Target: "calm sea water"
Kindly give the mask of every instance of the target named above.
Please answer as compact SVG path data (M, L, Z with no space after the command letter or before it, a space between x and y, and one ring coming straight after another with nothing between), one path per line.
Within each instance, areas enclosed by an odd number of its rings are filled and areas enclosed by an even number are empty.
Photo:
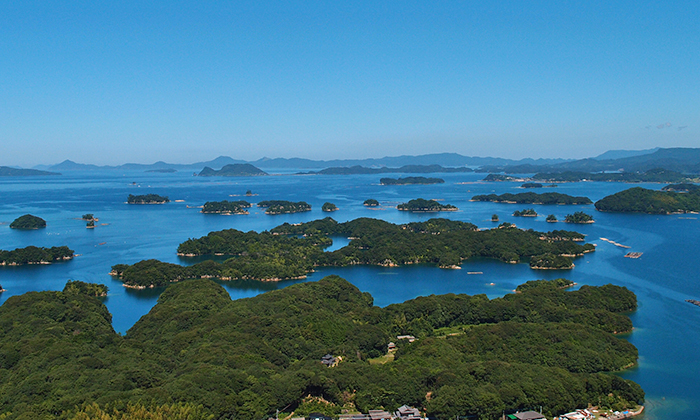
M310 275L306 281L317 280L326 275L338 274L374 296L375 304L382 306L423 295L449 293L486 294L491 298L510 293L519 284L531 279L566 277L582 285L619 284L637 293L640 308L631 315L636 330L625 337L640 349L640 366L620 374L641 384L647 393L646 420L692 418L700 409L700 387L697 376L700 371L700 307L689 304L684 299L700 299L700 219L695 215L652 216L599 213L591 206L536 206L469 202L473 194L520 192L519 183L481 183L484 174L432 174L446 180L444 185L380 186L378 175L335 176L280 176L232 178L200 178L188 173L163 174L138 172L90 171L51 177L0 178L0 249L12 249L28 246L68 246L81 255L69 262L38 266L0 267L0 284L8 291L0 294L0 301L30 291L61 290L68 279L104 283L111 289L105 303L113 315L114 330L124 333L155 304L162 289L128 290L108 275L111 265L153 258L175 263L192 264L192 259L180 259L175 252L179 242L225 228L264 231L285 222L298 223L329 216L319 210L325 201L333 202L341 209L329 215L341 222L361 217L374 217L397 223L426 220L436 215L399 212L392 206L418 197L441 200L459 207L461 211L443 213L442 217L471 222L484 229L497 225L489 220L493 214L520 227L538 230L571 229L588 235L587 240L598 245L596 252L576 260L576 268L569 272L533 271L525 264L510 265L487 259L466 261L462 270L444 270L424 265L394 268L366 267L324 268ZM246 199L253 202L269 199L307 201L314 207L311 212L289 215L269 216L254 207L249 215L202 215L195 206L227 199ZM623 183L568 183L547 191L589 196L593 201L631 186ZM249 297L299 281L265 283L253 281L222 282L233 299ZM588 225L547 224L544 219L549 213L561 218L580 209L595 216L596 223ZM48 228L35 231L16 231L7 226L17 217L30 212L47 220ZM164 194L174 201L165 205L132 206L125 204L128 194ZM93 212L99 219L96 229L86 229L80 215ZM542 216L535 218L515 218L511 212L532 207ZM361 203L371 197L381 202L381 208L366 208ZM644 252L640 259L622 258L627 251ZM601 241L601 237L632 247L626 250ZM338 237L333 247L343 246L348 240ZM647 188L659 189L662 185L648 183ZM249 188L257 196L243 197Z

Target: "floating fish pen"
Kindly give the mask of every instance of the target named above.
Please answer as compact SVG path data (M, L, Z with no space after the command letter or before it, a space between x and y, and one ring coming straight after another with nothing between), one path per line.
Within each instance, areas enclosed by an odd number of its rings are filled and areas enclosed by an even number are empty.
M641 252L630 252L623 257L630 258L636 259L639 258L644 254Z
M700 306L700 301L692 299L687 299L686 302L688 302L697 306Z

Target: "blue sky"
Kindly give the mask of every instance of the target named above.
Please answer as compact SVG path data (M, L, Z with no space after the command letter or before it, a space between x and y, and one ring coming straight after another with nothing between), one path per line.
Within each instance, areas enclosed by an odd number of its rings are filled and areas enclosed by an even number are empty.
M356 158L448 152L477 156L578 158L593 156L610 149L642 149L654 147L700 147L700 4L696 1L494 1L432 2L400 1L378 2L263 1L259 2L97 1L0 1L0 165L54 164L66 159L95 164L150 163L160 160L182 163L213 159L221 154L250 161L261 157Z

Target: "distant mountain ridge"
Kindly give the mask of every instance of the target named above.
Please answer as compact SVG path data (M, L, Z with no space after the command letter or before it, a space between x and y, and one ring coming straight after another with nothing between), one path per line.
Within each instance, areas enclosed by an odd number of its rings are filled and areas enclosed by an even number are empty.
M160 161L152 164L137 164L131 163L115 166L101 166L86 164L81 164L68 160L54 166L38 166L34 168L55 171L90 170L102 169L135 170L174 169L180 171L191 171L198 172L207 167L215 169L234 164L250 164L265 170L299 169L317 170L358 166L369 168L397 168L409 165L439 165L443 167L478 167L480 172L498 172L521 173L579 171L593 172L622 170L627 171L646 171L650 169L659 168L687 173L700 173L700 148L659 148L643 150L612 150L595 157L577 160L569 159L535 159L529 158L518 160L489 157L475 157L465 156L455 153L439 153L414 156L399 156L378 158L356 159L316 160L300 158L263 158L253 161L238 160L224 155L210 161L187 164L172 164Z

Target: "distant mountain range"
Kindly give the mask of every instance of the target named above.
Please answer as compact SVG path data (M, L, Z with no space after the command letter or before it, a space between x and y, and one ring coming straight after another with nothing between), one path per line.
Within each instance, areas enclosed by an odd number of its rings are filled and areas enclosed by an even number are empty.
M443 153L412 156L401 156L378 158L334 160L315 160L299 158L264 158L253 161L238 160L224 155L210 161L187 164L173 164L160 161L152 164L137 164L131 163L115 166L100 166L88 164L81 164L68 160L54 166L38 166L34 169L62 172L77 170L102 170L106 169L151 171L167 169L171 170L200 172L206 167L216 170L229 165L249 164L268 171L281 170L320 170L330 168L348 168L352 167L375 168L398 168L411 165L425 166L432 165L439 165L446 168L474 167L481 172L497 172L520 173L579 171L591 172L610 171L645 171L656 168L660 168L687 173L700 173L700 148L657 148L644 150L614 150L606 152L596 157L578 160L566 159L528 159L514 160L501 158L464 156L456 153ZM344 171L335 169L339 174Z
M534 173L539 172L562 172L569 171L592 172L612 171L641 172L659 168L678 172L695 174L700 173L700 148L660 148L651 150L644 154L633 154L623 151L606 152L611 156L627 154L626 157L602 159L606 154L599 157L564 162L551 165L485 165L478 170L482 172Z

